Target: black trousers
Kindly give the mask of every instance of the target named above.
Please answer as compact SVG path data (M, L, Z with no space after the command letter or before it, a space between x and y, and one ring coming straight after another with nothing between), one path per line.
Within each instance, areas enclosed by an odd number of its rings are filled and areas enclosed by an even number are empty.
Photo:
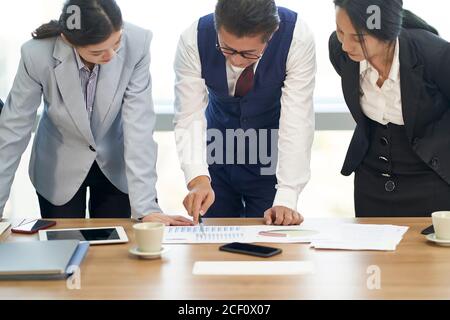
M447 183L424 162L419 158L412 148L406 133L404 126L389 124L385 126L370 120L371 130L371 142L369 150L363 162L355 173L354 194L356 217L430 217L433 212L437 211L450 210L450 185Z
M56 206L52 204L42 196L38 194L40 208L42 218L48 219L69 218L86 218L86 194L88 186L90 190L89 208L90 218L131 218L131 212L129 196L116 188L105 176L101 171L96 161L91 168L89 174L80 188L73 198L67 204L60 206Z

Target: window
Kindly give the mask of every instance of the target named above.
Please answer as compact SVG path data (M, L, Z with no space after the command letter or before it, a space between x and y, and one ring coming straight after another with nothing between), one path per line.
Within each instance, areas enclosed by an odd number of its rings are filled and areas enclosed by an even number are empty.
M276 4L296 10L315 34L317 50L318 70L315 96L316 111L325 116L316 124L320 130L328 130L340 127L349 131L321 131L316 134L312 162L312 180L301 196L299 210L307 216L352 216L353 209L352 179L340 176L339 172L351 135L351 123L335 113L348 112L343 102L340 81L328 59L328 37L335 28L333 0L278 0ZM173 89L174 81L173 62L180 33L200 17L213 11L217 0L150 0L116 0L122 9L125 20L152 30L154 35L151 49L152 53L152 70L154 99L157 113L173 113ZM63 4L63 0L15 0L1 3L2 14L0 21L0 98L5 99L12 85L20 56L20 46L30 38L30 33L43 22L58 18ZM185 192L184 181L179 166L172 132L158 132L155 136L159 143L160 149L158 167L159 178L158 189L162 206L169 213L178 213L183 211L181 202ZM35 215L39 212L35 195L27 174L27 167L31 146L23 157L13 187L9 205L9 213L17 217ZM416 13L437 28L445 39L450 39L450 29L446 12L450 12L450 2L441 0L429 0L425 3L419 0L404 0L404 7Z

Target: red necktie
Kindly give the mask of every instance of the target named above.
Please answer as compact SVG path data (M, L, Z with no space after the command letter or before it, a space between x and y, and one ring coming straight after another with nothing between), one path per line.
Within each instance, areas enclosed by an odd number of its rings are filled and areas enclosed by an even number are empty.
M241 98L247 95L251 90L253 86L254 80L254 64L252 64L243 71L238 80L236 84L235 95L235 97L239 97Z

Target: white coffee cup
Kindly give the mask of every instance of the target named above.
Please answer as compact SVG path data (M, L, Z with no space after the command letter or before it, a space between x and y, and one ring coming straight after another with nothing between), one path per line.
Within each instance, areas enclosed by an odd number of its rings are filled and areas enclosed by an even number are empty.
M432 214L432 219L435 232L435 237L440 240L450 240L450 211L439 211L441 212L436 212Z
M163 223L157 223L147 222L133 225L135 237L137 243L138 251L148 253L154 253L162 251L162 244L165 226Z

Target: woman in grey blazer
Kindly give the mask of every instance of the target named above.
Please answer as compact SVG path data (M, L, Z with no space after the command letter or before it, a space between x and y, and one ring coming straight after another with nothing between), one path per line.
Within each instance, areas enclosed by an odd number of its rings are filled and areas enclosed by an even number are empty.
M169 225L192 225L191 221L182 217L164 215L158 205L155 185L157 177L156 172L157 146L153 139L155 120L151 94L150 53L151 32L123 22L120 9L114 0L68 0L65 4L59 21L53 21L38 28L33 34L34 39L22 45L20 65L11 91L5 103L0 120L0 217L3 212L20 159L30 139L38 108L43 97L44 108L34 141L29 170L30 178L37 191L42 218L85 218L86 204L86 188L90 189L89 209L91 218L123 218L132 216L145 221L161 221Z

